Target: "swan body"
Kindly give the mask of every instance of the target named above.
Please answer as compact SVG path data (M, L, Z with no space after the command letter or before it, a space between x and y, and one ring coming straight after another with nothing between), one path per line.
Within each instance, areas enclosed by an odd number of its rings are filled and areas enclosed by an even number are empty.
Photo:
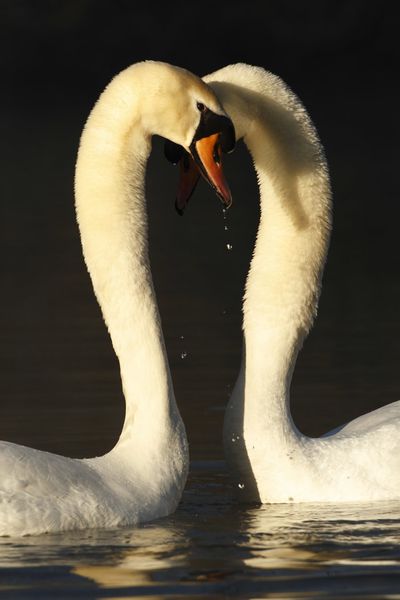
M213 118L213 134L219 122L231 125L215 95L201 80L185 70L162 63L146 62L133 65L115 77L100 97L89 117L82 135L77 161L75 187L76 209L85 261L119 361L126 411L122 433L115 447L105 456L87 459L73 459L5 442L0 442L0 535L21 535L95 527L113 527L137 523L166 515L176 509L186 480L188 465L188 448L185 430L175 400L148 260L147 227L144 193L145 169L153 134L158 134L187 149L200 134L207 134L207 125L202 122L199 106Z
M253 158L260 189L261 216L252 260L247 279L244 302L244 344L242 364L226 413L224 425L224 446L228 464L240 495L243 499L270 503L291 502L368 501L400 498L400 402L395 402L363 416L319 438L307 438L295 427L290 412L290 386L297 355L312 324L316 312L331 226L331 197L329 177L323 150L310 118L299 100L279 78L261 68L237 63L203 78L216 93L234 124L237 135L243 138Z

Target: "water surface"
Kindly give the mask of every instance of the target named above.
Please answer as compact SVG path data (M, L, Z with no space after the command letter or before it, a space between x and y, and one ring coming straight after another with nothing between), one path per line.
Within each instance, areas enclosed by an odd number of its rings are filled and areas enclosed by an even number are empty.
M351 598L400 598L400 508L398 503L352 504L336 506L312 504L306 505L238 506L233 502L232 491L227 482L223 463L213 462L192 464L192 474L181 505L175 515L138 527L107 531L101 530L0 540L0 592L7 598L60 598L142 598L183 597L291 598L330 597Z

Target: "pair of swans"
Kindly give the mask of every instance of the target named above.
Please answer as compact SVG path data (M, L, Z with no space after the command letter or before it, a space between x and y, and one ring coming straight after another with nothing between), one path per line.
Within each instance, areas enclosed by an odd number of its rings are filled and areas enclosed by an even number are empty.
M182 213L201 172L228 207L232 199L222 171L221 152L232 151L236 139L243 138L253 157L260 188L261 216L255 248L246 286L244 305L244 348L242 366L225 415L224 434L226 457L239 493L246 499L264 502L347 501L379 500L400 497L400 401L377 410L317 439L305 437L296 428L290 416L289 389L297 354L316 313L322 273L329 241L331 204L329 180L323 151L312 123L298 99L279 78L259 68L241 64L229 66L201 80L186 71L163 63L145 62L131 66L113 79L91 112L82 135L76 170L76 208L84 256L120 366L127 411L121 435L111 453L91 459L72 459L5 442L0 443L0 535L20 535L63 530L129 525L163 516L175 510L182 493L188 471L188 448L185 430L175 400L149 265L144 190L145 170L153 133L166 138L166 157L181 164L181 177L176 209Z

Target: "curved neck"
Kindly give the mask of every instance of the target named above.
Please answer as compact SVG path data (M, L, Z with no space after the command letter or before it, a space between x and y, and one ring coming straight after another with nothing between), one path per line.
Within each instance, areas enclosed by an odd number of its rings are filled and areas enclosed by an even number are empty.
M233 415L241 421L245 436L260 439L260 428L277 451L279 440L287 440L296 431L290 415L289 394L292 374L299 349L312 323L317 307L321 279L329 241L331 215L330 186L324 155L313 125L299 100L279 78L261 69L244 65L232 65L210 76L210 82L234 122L238 134L242 136L253 158L260 188L261 214L256 243L246 285L244 305L244 335L245 341L244 364L232 397Z
M298 352L311 326L317 309L322 273L329 241L330 221L330 190L324 156L311 123L297 102L295 107L286 105L274 96L272 87L272 96L264 96L262 102L257 97L257 110L252 125L244 139L253 157L260 188L260 220L254 252L247 280L244 307L244 330L246 353L246 410L252 421L273 420L276 426L281 421L284 433L293 426L290 414L289 399L290 384Z
M171 383L158 310L155 298L148 257L147 220L144 195L146 162L151 148L151 137L141 126L137 89L128 70L116 77L102 95L91 113L82 136L76 169L76 208L84 256L97 298L110 334L114 349L119 360L126 405L125 421L119 444L135 439L144 437L148 445L166 435L172 412L177 411Z

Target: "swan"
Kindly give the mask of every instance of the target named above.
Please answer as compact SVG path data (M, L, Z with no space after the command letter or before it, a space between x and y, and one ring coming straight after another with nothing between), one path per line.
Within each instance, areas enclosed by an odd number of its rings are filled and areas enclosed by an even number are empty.
M73 459L6 442L0 442L0 535L16 536L76 529L130 525L164 516L175 510L181 496L188 470L188 447L185 429L176 405L149 265L144 187L145 170L153 133L169 139L166 153L169 160L177 160L176 153L181 147L190 152L223 201L229 206L230 193L223 176L220 157L221 149L231 151L235 142L233 126L213 92L198 78L187 71L164 63L148 61L132 65L115 77L104 91L90 114L82 134L77 160L75 183L76 210L85 261L119 362L126 409L122 432L116 446L106 455L88 459Z
M329 176L323 149L311 120L301 102L279 77L259 67L236 63L203 78L205 82L214 90L234 125L237 137L243 139L253 159L260 190L260 219L255 246L247 278L243 306L244 341L241 367L225 413L223 433L225 456L240 499L265 503L374 501L400 498L400 400L361 416L317 438L306 437L295 427L290 411L290 386L297 356L316 314L331 228L331 194Z

